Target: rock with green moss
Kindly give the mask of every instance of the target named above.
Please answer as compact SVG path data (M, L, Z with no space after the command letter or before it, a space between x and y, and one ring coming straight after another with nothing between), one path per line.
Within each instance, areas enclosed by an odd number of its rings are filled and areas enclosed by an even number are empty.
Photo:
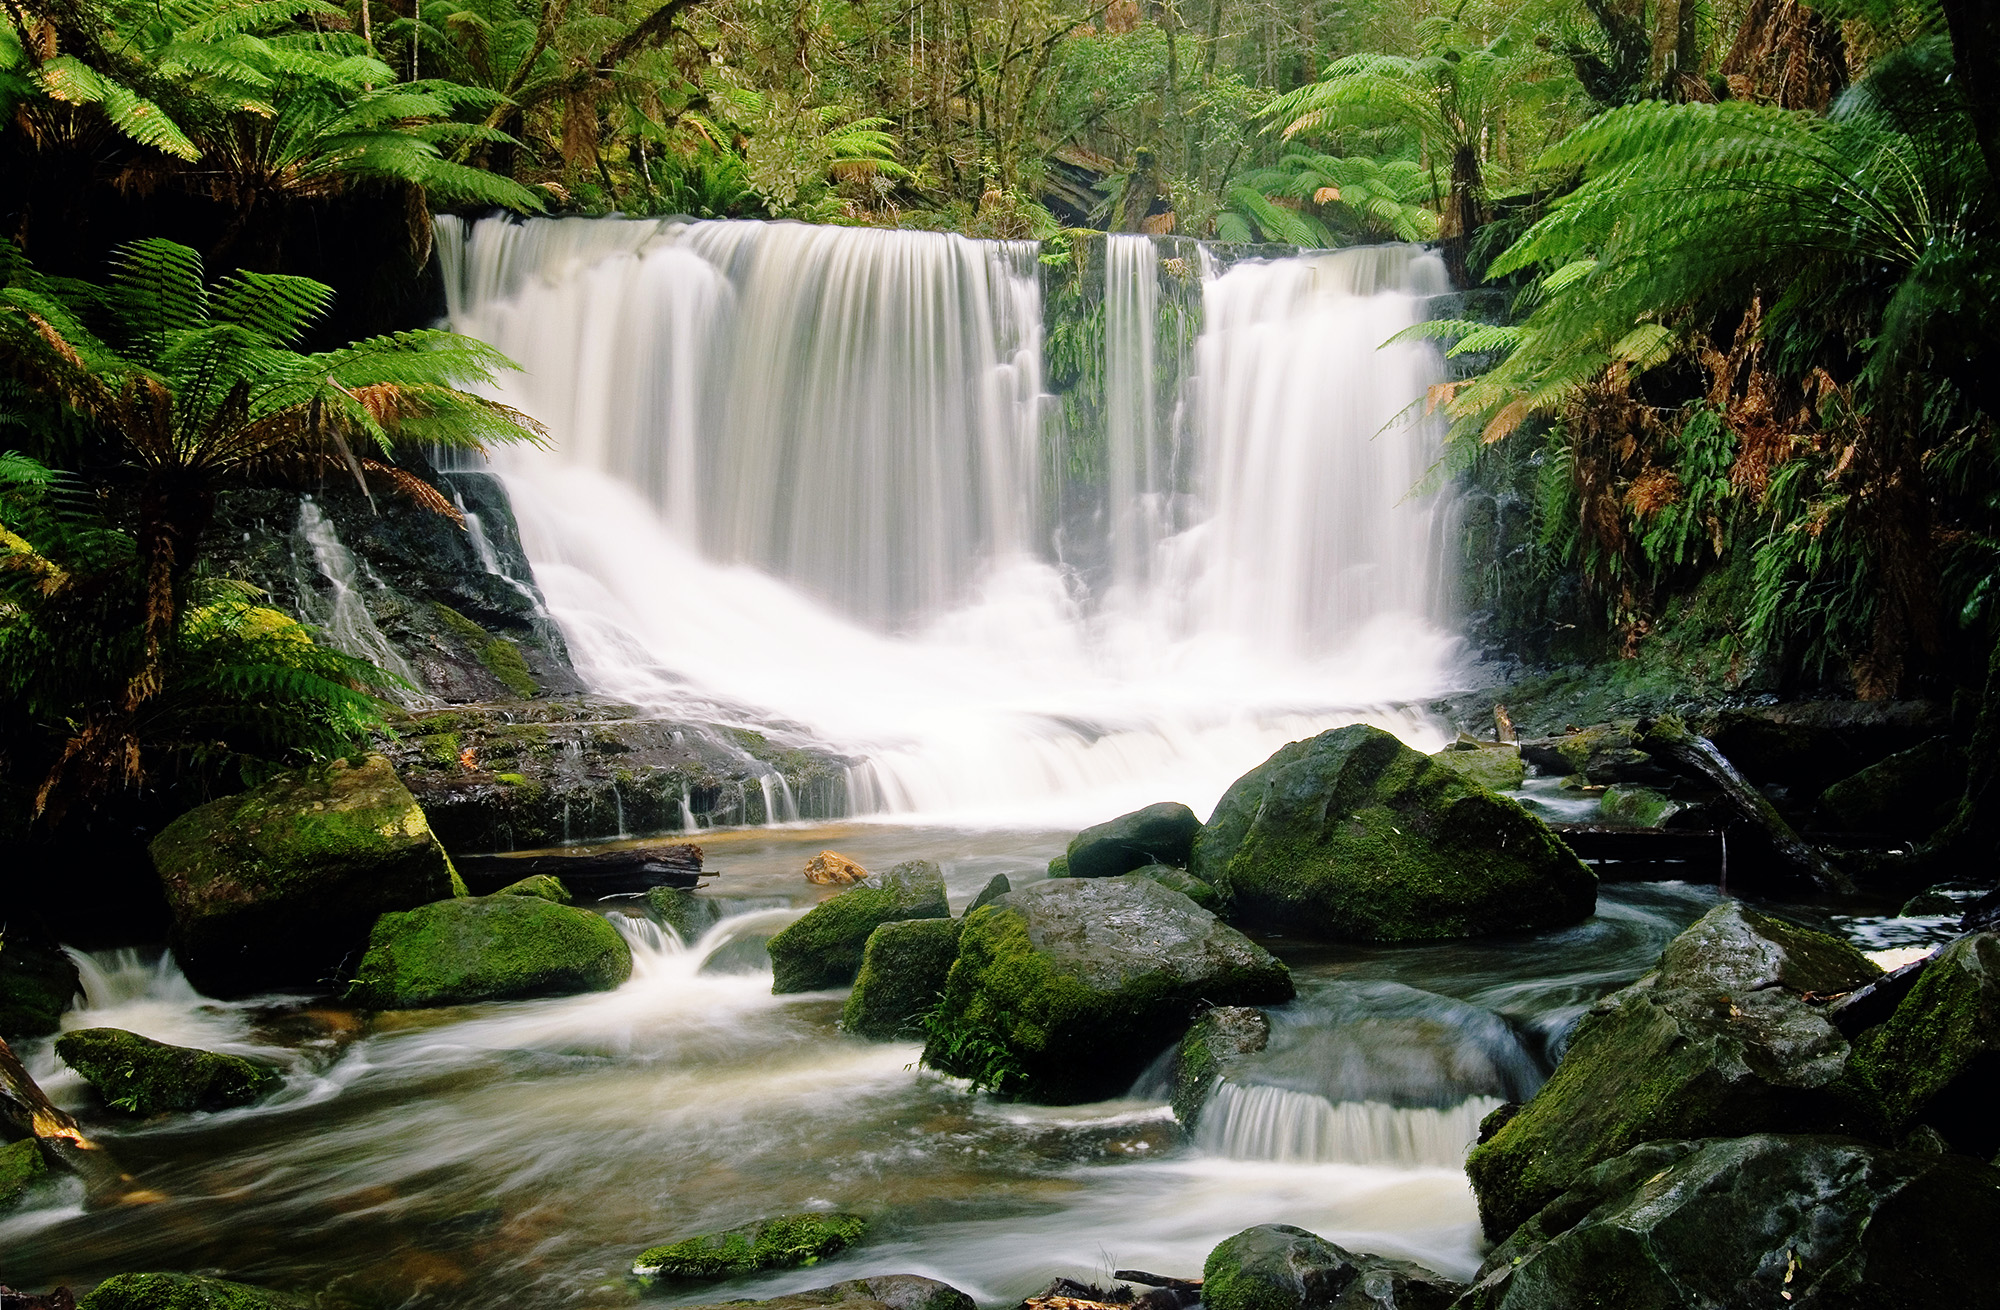
M1190 1132L1196 1127L1201 1109L1219 1077L1234 1060L1266 1049L1272 1031L1269 1017L1262 1011L1251 1007L1225 1006L1206 1010L1183 1037L1176 1050L1171 1101L1176 1119Z
M654 913L671 928L684 944L692 944L721 919L721 908L714 900L691 890L661 887L649 889L645 899Z
M1463 738L1457 742L1433 754L1432 758L1452 768L1469 779L1493 791L1511 791L1519 788L1525 780L1527 767L1515 743L1478 742Z
M947 1284L920 1275L880 1275L864 1279L846 1281L762 1301L732 1301L706 1307L690 1307L686 1310L781 1310L976 1310L973 1298Z
M1600 814L1603 822L1626 827L1657 829L1663 827L1668 819L1687 807L1661 793L1644 787L1628 786L1611 786L1606 789L1600 800Z
M1802 995L1848 992L1882 975L1880 969L1846 943L1729 903L1719 906L1668 945L1655 973L1599 1002L1577 1026L1560 1064L1540 1091L1472 1153L1467 1163L1486 1233L1498 1241L1571 1186L1588 1170L1646 1140L1775 1131L1839 1131L1867 1124L1873 1114L1847 1081L1847 1039Z
M35 930L25 918L8 922L0 933L0 1041L47 1035L60 1029L60 1019L82 988L75 963L53 938Z
M177 962L200 991L225 998L281 988L314 988L330 982L340 963L363 941L380 915L453 896L453 869L414 799L384 758L373 755L361 762L286 773L248 792L205 804L172 821L150 847L174 920L170 940Z
M168 1273L121 1274L107 1279L78 1303L78 1310L301 1310L302 1301L254 1286L208 1277Z
M1288 745L1230 787L1196 841L1190 872L1212 884L1225 900L1231 921L1314 939L1393 942L1444 939L1541 928L1577 922L1593 912L1597 879L1536 816L1375 727L1356 724Z
M683 1280L710 1280L769 1270L813 1265L848 1248L865 1236L868 1221L857 1215L837 1213L802 1213L766 1218L720 1232L693 1237L647 1249L634 1261L633 1272L641 1276Z
M1083 878L1117 876L1155 863L1186 869L1195 837L1201 827L1200 819L1185 805L1175 802L1158 803L1083 830L1067 847L1068 876Z
M1132 871L1134 875L1148 878L1184 895L1206 910L1219 911L1222 907L1222 898L1212 886L1181 869L1163 864L1152 864Z
M137 1116L197 1110L212 1111L250 1104L277 1088L283 1080L275 1070L235 1056L162 1043L125 1030L101 1027L71 1031L55 1042L56 1054L91 1085L108 1108Z
M47 1175L47 1166L37 1142L31 1138L0 1146L0 1215L5 1213L20 1203L30 1187Z
M1754 1135L1741 1138L1647 1143L1594 1167L1489 1253L1460 1310L1565 1310L1594 1306L1695 1310L1723 1307L2000 1307L2000 1266L1991 1236L2000 1224L2000 1171L1965 1157L1895 1151L1839 1137Z
M1939 737L1880 761L1825 788L1818 800L1819 819L1828 827L1843 831L1897 834L1913 839L1924 838L1952 818L1966 786L1967 753L1947 738Z
M1445 1310L1463 1288L1411 1262L1350 1252L1306 1230L1288 1225L1266 1224L1244 1230L1214 1247L1203 1265L1202 1304L1210 1310Z
M954 919L914 919L886 923L875 929L866 942L863 961L843 1013L842 1027L856 1035L883 1040L908 1039L922 1035L922 1017L934 1006L956 957L962 921Z
M1519 749L1524 761L1546 776L1580 776L1592 785L1664 785L1676 776L1641 745L1637 721L1627 719L1573 730L1560 736L1519 743Z
M867 878L823 902L769 941L768 948L773 970L773 992L779 995L848 985L857 977L868 938L882 924L901 920L951 917L941 868L928 860L909 861Z
M1065 853L1052 858L1047 867L1047 876L1052 879L1067 878L1071 876L1068 857Z
M350 1004L372 1009L409 1009L611 990L629 978L632 968L631 950L616 928L600 915L529 896L497 895L436 902L379 918L346 995Z
M1856 1041L1853 1064L1858 1080L1875 1094L1891 1128L1902 1133L1921 1123L1938 1132L1955 1150L1990 1159L2000 1150L2000 1118L1994 1111L2000 1100L2000 934L1985 932L1960 937L1923 965L1912 988L1885 1022L1862 1033Z
M1082 1103L1121 1093L1150 1061L1180 1038L1198 1004L1257 1005L1282 1003L1293 996L1293 982L1283 963L1186 897L1144 876L1129 874L1114 878L1048 880L1016 891L968 915L924 1053L923 1063L1006 1094L1051 1104Z
M1012 889L1011 882L1005 874L995 874L968 905L966 914L1009 893Z
M555 875L535 874L505 886L493 894L536 897L560 905L570 905L573 899L565 885Z

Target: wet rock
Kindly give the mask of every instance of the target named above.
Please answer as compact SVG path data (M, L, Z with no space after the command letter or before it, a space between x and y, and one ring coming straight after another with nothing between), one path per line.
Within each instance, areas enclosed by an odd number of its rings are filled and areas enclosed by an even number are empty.
M1834 830L1904 835L1917 840L1929 835L1952 817L1965 790L1967 763L1965 752L1946 738L1940 737L1890 756L1828 786L1818 797L1819 822Z
M0 934L0 1039L14 1040L51 1034L60 1028L60 1019L82 988L75 964L54 939L36 930L24 916L8 920Z
M861 881L868 876L867 870L851 859L830 850L820 852L809 860L804 867L804 876L808 882L821 885L846 885Z
M1519 743L1523 759L1545 775L1582 777L1589 785L1661 785L1672 781L1674 775L1640 746L1636 720L1625 720L1578 729L1556 737Z
M1654 829L1664 827L1667 821L1687 807L1661 793L1644 787L1611 786L1606 789L1600 801L1600 812L1605 822L1630 827Z
M1918 1306L1989 1307L2000 1305L2000 1280L1990 1238L2000 1220L2000 1172L1967 1158L1895 1151L1834 1137L1755 1135L1736 1139L1650 1143L1595 1166L1490 1253L1474 1285L1458 1304L1464 1310L1567 1310L1581 1306L1681 1308Z
M1145 877L1186 896L1204 909L1218 911L1222 905L1222 899L1217 891L1207 883L1181 869L1163 864L1151 864L1132 871L1137 876Z
M276 1070L230 1055L166 1044L117 1028L93 1028L67 1032L54 1043L57 1055L91 1085L108 1108L141 1117L163 1113L201 1110L212 1111L250 1104L282 1084Z
M150 845L174 919L170 942L176 958L193 985L212 996L234 997L270 989L320 987L363 939L378 916L454 895L455 875L423 812L384 758L372 755L360 763L286 773L248 792L205 804L175 819Z
M1204 1264L1203 1304L1213 1310L1438 1310L1445 1310L1462 1287L1409 1262L1350 1252L1307 1231L1288 1225L1271 1224L1249 1228L1217 1245Z
M1896 752L1906 750L1945 731L1950 721L1946 707L1930 702L1819 701L1721 710L1692 726L1713 742L1734 765L1756 783L1778 783L1806 789L1808 795Z
M208 1277L167 1273L120 1274L106 1280L78 1303L78 1310L300 1310L302 1303L294 1298L249 1285Z
M722 908L715 900L685 889L660 887L649 890L645 898L652 911L664 922L671 927L684 944L691 944L722 919Z
M1517 743L1480 742L1462 735L1458 741L1433 754L1432 758L1452 768L1468 779L1494 791L1507 791L1519 788L1525 780L1527 767Z
M817 905L801 919L770 939L768 946L773 972L773 993L784 994L848 985L857 977L868 938L881 924L900 920L950 917L942 871L934 862L921 860L900 863Z
M720 1232L702 1235L646 1249L634 1261L633 1272L641 1276L688 1280L708 1280L761 1271L816 1264L860 1240L869 1225L858 1215L834 1213L805 1213L766 1218Z
M689 1310L810 1310L964 1310L976 1310L972 1298L945 1283L915 1275L883 1275L839 1283L758 1302L737 1300L714 1307L693 1307Z
M1180 894L1140 875L1113 878L1051 880L1015 891L968 916L923 1059L930 1066L1023 1099L1061 1105L1096 1100L1123 1091L1152 1059L1182 1035L1199 1004L1259 1005L1281 1003L1294 995L1290 974L1276 958Z
M935 1005L957 955L962 920L929 918L888 922L874 929L866 941L862 963L842 1015L842 1027L856 1035L882 1040L921 1038L923 1017Z
M47 1175L47 1166L37 1142L31 1138L0 1146L0 1214L4 1214L19 1203L30 1187Z
M1070 877L1089 878L1117 876L1157 862L1184 869L1188 865L1195 837L1201 827L1200 819L1186 806L1176 802L1158 803L1083 830L1072 840L1066 852Z
M536 897L560 905L572 904L572 896L559 878L548 874L534 874L501 888L495 895L515 895Z
M436 902L407 911L383 915L376 924L346 996L349 1003L368 1009L408 1009L610 990L627 980L633 967L630 949L615 927L599 915L528 896L493 896Z
M1225 1006L1203 1012L1177 1046L1173 1078L1172 1105L1176 1120L1192 1132L1211 1087L1232 1061L1264 1049L1271 1038L1270 1018L1262 1011L1251 1007Z
M1467 1159L1486 1235L1499 1241L1596 1165L1648 1140L1777 1130L1830 1131L1869 1119L1844 1081L1849 1043L1801 994L1848 992L1880 976L1880 970L1846 943L1769 918L1732 902L1719 906L1668 945L1656 973L1600 1001L1579 1023L1556 1070L1537 1094Z
M1900 1131L1920 1123L1934 1129L1956 1150L1987 1159L2000 1150L2000 1118L1993 1112L2000 1101L2000 934L1986 932L1963 936L1922 964L1913 986L1886 1021L1856 1038L1853 1063L1857 1077L1877 1095L1891 1127Z
M1010 881L1005 874L995 874L967 907L966 914L1007 894L1012 890Z
M1286 746L1230 787L1196 841L1191 872L1214 885L1224 898L1232 921L1323 940L1404 941L1462 937L1567 924L1589 916L1595 904L1596 878L1540 821L1511 799L1498 796L1370 725L1354 725Z
M0 1283L0 1310L76 1310L76 1301L67 1286L58 1286L44 1296L21 1292Z
M1823 1008L1824 1015L1850 1042L1864 1031L1887 1021L1915 985L1929 957L1903 965L1862 986L1834 999Z

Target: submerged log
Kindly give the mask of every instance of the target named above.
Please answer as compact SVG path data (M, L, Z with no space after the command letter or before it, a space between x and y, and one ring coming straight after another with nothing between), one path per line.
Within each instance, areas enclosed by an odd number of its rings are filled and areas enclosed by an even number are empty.
M1625 828L1605 825L1551 822L1548 826L1579 859L1591 864L1602 881L1658 881L1721 882L1724 870L1723 835L1717 831Z
M702 874L703 850L692 843L631 848L585 855L488 855L455 857L454 863L472 893L485 895L529 876L545 874L559 878L574 895L596 897L629 892L641 892L657 887L693 888Z
M75 1119L50 1101L4 1040L0 1040L0 1120L5 1122L11 1137L35 1139L48 1162L65 1167L83 1180L91 1199L110 1199L123 1192L128 1181L101 1146L84 1134Z

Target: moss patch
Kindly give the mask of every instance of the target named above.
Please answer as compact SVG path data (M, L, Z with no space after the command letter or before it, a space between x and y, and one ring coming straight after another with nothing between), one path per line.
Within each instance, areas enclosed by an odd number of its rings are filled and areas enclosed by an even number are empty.
M842 1251L865 1236L868 1221L853 1214L811 1213L772 1217L718 1233L699 1236L647 1249L635 1259L633 1271L644 1276L691 1280L709 1280L765 1270L809 1266Z
M920 1037L924 1015L934 1007L956 957L962 924L960 920L931 918L890 922L877 927L866 941L862 964L842 1016L843 1028L860 1036L884 1040Z
M1184 1035L1176 1050L1171 1101L1176 1119L1190 1131L1196 1126L1201 1108L1217 1078L1228 1064L1241 1056L1263 1050L1268 1043L1271 1029L1269 1017L1255 1008L1231 1006L1207 1010Z
M372 1009L403 1009L609 990L629 978L633 962L628 945L614 927L600 916L531 896L498 895L438 902L380 918L346 996L350 1003Z
M299 1310L300 1302L268 1290L215 1278L165 1273L122 1274L108 1279L78 1303L78 1310Z
M56 1053L95 1089L108 1108L137 1116L196 1110L217 1110L249 1104L278 1087L282 1080L276 1071L235 1056L169 1045L116 1028L91 1028L65 1033L55 1044Z
M517 696L526 699L536 696L540 690L528 668L519 647L510 639L490 634L477 623L442 602L432 602L432 609L443 624L494 677Z
M496 895L532 896L560 905L570 905L573 899L569 891L559 879L550 874L535 874L517 881L499 890Z
M1924 966L1915 985L1886 1022L1863 1033L1855 1043L1853 1075L1878 1101L1891 1128L1900 1131L1922 1121L1941 1133L1954 1149L1989 1159L2000 1146L2000 1123L1993 1115L1993 1099L2000 1086L2000 934L1980 933L1959 938Z
M857 977L868 938L881 924L901 920L950 917L941 870L931 861L910 861L864 880L813 908L804 917L773 937L768 945L774 976L773 993L785 994L846 985Z
M47 1174L47 1168L39 1147L33 1139L26 1139L0 1147L0 1213L4 1213L18 1204L29 1188Z

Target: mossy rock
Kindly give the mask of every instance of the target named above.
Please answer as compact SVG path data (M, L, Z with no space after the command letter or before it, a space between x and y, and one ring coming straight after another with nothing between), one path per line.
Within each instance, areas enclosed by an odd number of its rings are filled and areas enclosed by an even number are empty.
M1222 898L1214 888L1182 869L1163 864L1152 864L1131 871L1134 875L1147 878L1184 895L1203 908L1215 913L1222 909Z
M1071 876L1069 860L1067 854L1062 854L1051 859L1047 867L1047 877L1054 879L1067 878Z
M1213 1086L1228 1065L1239 1058L1266 1049L1271 1033L1270 1017L1262 1011L1251 1007L1229 1006L1206 1010L1183 1037L1176 1050L1171 1101L1175 1117L1190 1133L1196 1127L1200 1112Z
M934 1006L956 958L962 921L954 919L913 919L881 924L867 939L862 963L843 1013L842 1026L855 1035L883 1040L907 1039L922 1034L922 1017Z
M1630 719L1596 724L1556 737L1518 743L1524 762L1546 775L1581 777L1592 786L1619 784L1661 785L1673 780L1673 772L1659 763L1639 744L1638 720Z
M1020 889L968 915L922 1062L1005 1094L1057 1105L1101 1099L1122 1092L1146 1065L1181 1036L1198 1004L1263 1005L1292 998L1293 982L1283 963L1186 897L1138 874L1114 878L1049 880Z
M108 1108L141 1117L171 1112L220 1110L250 1104L279 1087L283 1079L274 1069L231 1055L165 1044L121 1029L101 1027L71 1031L55 1041L56 1054L91 1085Z
M1686 807L1660 792L1641 787L1611 786L1606 789L1600 800L1600 815L1605 822L1626 827L1653 829L1661 828L1667 820Z
M995 874L967 907L966 914L1007 894L1012 890L1011 882L1005 874Z
M1893 755L1828 786L1818 797L1819 819L1830 828L1857 832L1901 834L1917 840L1929 835L1953 817L1964 791L1968 767L1965 750L1942 736Z
M838 1213L803 1213L767 1218L721 1232L702 1235L646 1249L634 1261L633 1272L642 1276L684 1280L712 1280L767 1270L809 1266L845 1250L863 1237L869 1225L861 1216Z
M549 874L535 874L517 881L498 890L495 895L511 895L536 897L560 905L570 905L573 899L569 891L559 878Z
M9 922L0 936L0 1039L11 1040L48 1035L59 1030L61 1015L66 1012L81 989L81 981L74 962L55 940L32 930L23 921Z
M1668 945L1656 973L1598 1003L1577 1026L1560 1064L1539 1092L1470 1154L1467 1164L1487 1236L1499 1241L1597 1165L1646 1140L1744 1134L1781 1129L1833 1132L1870 1121L1871 1111L1856 1098L1846 1079L1849 1044L1819 1010L1800 999L1801 994L1851 991L1882 975L1877 967L1844 942L1772 919L1732 902L1719 906Z
M1184 869L1188 865L1195 837L1201 827L1200 820L1185 804L1162 801L1081 831L1066 850L1068 876L1086 878L1117 876L1156 863Z
M920 860L906 862L870 877L814 907L805 916L770 939L768 948L773 970L773 993L785 994L843 986L855 981L869 936L883 923L910 919L951 917L942 872L934 862Z
M729 1301L713 1307L689 1307L685 1310L818 1310L976 1310L972 1298L950 1285L917 1275L878 1275L786 1295L764 1301Z
M1526 778L1527 766L1517 745L1510 743L1479 743L1474 745L1453 744L1433 754L1431 758L1453 769L1467 778L1492 791L1511 791L1521 787Z
M286 773L248 792L202 805L172 821L150 846L174 920L170 943L181 968L201 991L224 998L280 988L312 988L326 983L382 914L453 896L454 871L419 807L385 758L372 755L361 762Z
M1991 1238L2000 1222L2000 1171L1965 1157L1895 1151L1839 1137L1755 1135L1739 1138L1646 1143L1593 1168L1489 1253L1473 1286L1457 1304L1463 1310L1566 1310L1596 1306L1699 1310L1717 1307L2000 1307L2000 1277Z
M1463 1288L1413 1263L1373 1255L1352 1253L1306 1230L1289 1225L1269 1224L1249 1228L1221 1242L1209 1253L1203 1268L1202 1304L1210 1310L1445 1310Z
M168 1273L135 1273L110 1277L78 1303L78 1310L300 1310L302 1303L293 1298L249 1285L214 1278Z
M20 1203L30 1187L47 1175L47 1166L37 1142L31 1138L0 1146L0 1214L4 1214Z
M632 968L631 950L616 928L599 915L530 896L499 895L437 902L380 917L346 996L349 1003L371 1009L409 1009L611 990L629 978Z
M1541 821L1516 804L1370 725L1353 725L1286 746L1230 787L1195 843L1191 872L1214 886L1224 899L1231 921L1313 939L1394 942L1455 938L1564 925L1588 917L1595 905L1597 879Z
M685 945L691 945L722 918L721 908L715 901L691 890L660 887L647 890L646 900L652 911L671 928Z
M1904 1131L1921 1122L1939 1133L1956 1150L1989 1159L2000 1149L2000 1118L1994 1111L2000 1100L2000 934L1985 932L1960 937L1924 964L1912 989L1885 1022L1862 1033L1855 1043L1853 1066L1857 1079L1876 1096L1893 1130Z

